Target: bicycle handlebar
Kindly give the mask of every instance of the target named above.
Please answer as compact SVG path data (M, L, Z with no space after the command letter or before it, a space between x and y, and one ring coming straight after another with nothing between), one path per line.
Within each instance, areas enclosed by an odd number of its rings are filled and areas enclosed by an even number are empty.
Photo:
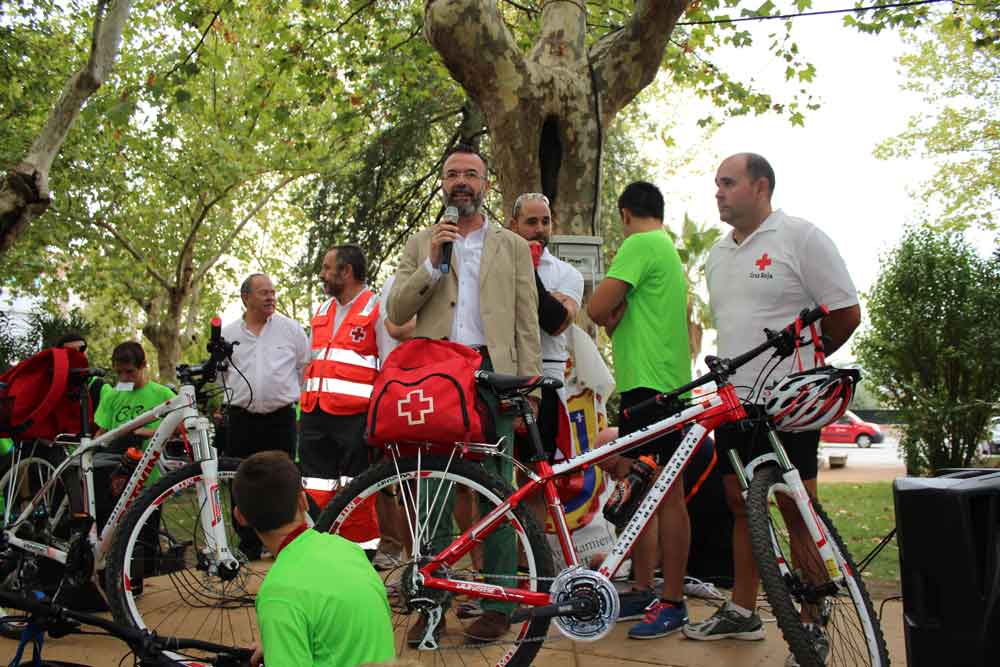
M666 393L659 394L624 411L625 418L636 418L646 414L654 409L661 409L678 400L683 395L712 381L726 381L731 374L754 358L771 348L794 346L798 333L801 329L817 322L829 313L829 309L824 305L819 305L815 308L802 310L797 319L776 333L766 329L767 340L754 348L732 359L721 359L710 356L706 356L706 362L709 366L709 372L687 384ZM789 350L783 357L791 355Z
M76 611L48 602L44 602L5 591L0 591L0 602L3 606L24 610L34 617L49 622L62 623L61 631L72 632L66 625L66 620L75 621L101 629L129 644L141 658L150 656L142 656L141 652L150 652L155 657L165 651L196 650L217 654L223 662L234 658L241 661L249 659L253 653L250 649L220 645L199 640L157 635L147 630L141 630L120 624L96 615Z
M194 365L182 364L176 367L177 373L182 382L188 382L199 386L214 381L217 372L225 369L225 364L231 357L235 346L240 343L226 341L221 334L221 319L217 316L212 318L210 327L210 336L206 348L210 356L204 363ZM199 382L195 382L195 377L199 377Z

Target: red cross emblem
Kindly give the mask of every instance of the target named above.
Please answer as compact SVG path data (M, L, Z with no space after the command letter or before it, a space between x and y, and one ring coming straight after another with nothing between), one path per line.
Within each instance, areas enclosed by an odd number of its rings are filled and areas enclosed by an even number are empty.
M354 342L358 343L364 340L366 336L366 332L364 328L360 326L354 326L351 330L349 335Z
M425 397L422 389L416 389L411 391L402 399L397 402L397 408L398 414L401 418L405 417L409 426L424 424L426 419L426 415L434 411L434 404L433 397Z
M756 260L755 263L759 270L763 272L766 268L772 264L772 260L771 259L766 252L765 252L760 259Z

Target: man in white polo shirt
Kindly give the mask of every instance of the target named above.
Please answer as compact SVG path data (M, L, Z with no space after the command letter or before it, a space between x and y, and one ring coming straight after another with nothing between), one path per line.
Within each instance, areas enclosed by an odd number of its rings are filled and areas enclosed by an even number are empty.
M733 227L711 250L706 266L711 308L718 333L718 354L722 357L734 357L765 340L764 328L777 329L792 321L802 309L824 304L832 311L820 324L828 355L843 345L861 321L857 293L843 260L830 238L813 224L770 207L775 184L774 170L762 156L743 152L723 160L716 174L716 198L721 220ZM735 577L732 600L706 621L686 626L683 633L691 639L762 639L765 631L755 611L759 579L751 552L745 507L738 481L724 452L735 447L745 462L771 450L763 433L739 433L734 427L715 430L728 505L735 516L733 542ZM792 463L798 468L807 489L815 498L819 432L779 433ZM755 400L762 386L798 369L791 360L781 363L768 378L760 374L771 357L762 355L739 369L730 379L742 397ZM814 366L812 351L800 356L805 369Z

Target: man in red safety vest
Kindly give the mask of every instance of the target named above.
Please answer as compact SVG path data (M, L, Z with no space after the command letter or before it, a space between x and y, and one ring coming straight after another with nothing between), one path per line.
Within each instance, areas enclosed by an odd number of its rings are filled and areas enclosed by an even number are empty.
M366 286L366 260L360 248L354 245L337 245L326 253L319 276L328 300L321 305L311 320L312 358L305 372L305 384L301 399L301 414L299 456L306 489L322 505L346 479L356 476L369 466L368 448L365 441L366 417L373 384L379 368L378 348L388 336L379 316L378 295ZM379 535L375 505L372 501L370 513L363 513L364 522L346 525L340 534L371 550L375 549Z

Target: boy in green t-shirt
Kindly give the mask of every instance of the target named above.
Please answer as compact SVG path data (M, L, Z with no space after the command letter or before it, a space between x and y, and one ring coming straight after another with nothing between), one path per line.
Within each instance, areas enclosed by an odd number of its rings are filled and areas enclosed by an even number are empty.
M588 304L588 314L594 322L605 327L612 339L616 384L621 396L619 437L632 433L662 418L658 414L647 418L626 418L625 411L643 401L691 381L687 319L687 284L678 253L663 225L664 200L659 190L650 183L636 182L627 186L617 201L626 236L605 276ZM620 619L645 616L643 621L630 629L629 638L652 639L679 631L689 621L683 598L683 581L690 542L690 524L685 503L683 483L679 477L657 510L656 530L645 530L632 552L636 591L623 597ZM683 436L675 431L625 453L626 457L650 456L662 465L675 452ZM659 600L652 591L658 533L664 582Z
M117 377L118 383L112 389L103 391L94 418L99 429L98 435L111 430L150 410L175 396L171 389L148 379L146 359L142 346L138 342L128 341L116 346L112 354L112 367ZM142 441L134 444L145 445L145 441L153 435L159 424L158 420L132 432ZM124 443L113 450L117 453L122 453L130 443Z
M237 521L253 528L266 549L275 555L275 561L261 585L255 601L262 645L257 646L251 664L255 667L263 660L270 667L352 667L364 663L387 662L395 657L390 609L383 583L360 546L337 535L318 532L306 526L307 502L299 470L284 451L271 450L257 453L244 460L238 468L233 484Z

